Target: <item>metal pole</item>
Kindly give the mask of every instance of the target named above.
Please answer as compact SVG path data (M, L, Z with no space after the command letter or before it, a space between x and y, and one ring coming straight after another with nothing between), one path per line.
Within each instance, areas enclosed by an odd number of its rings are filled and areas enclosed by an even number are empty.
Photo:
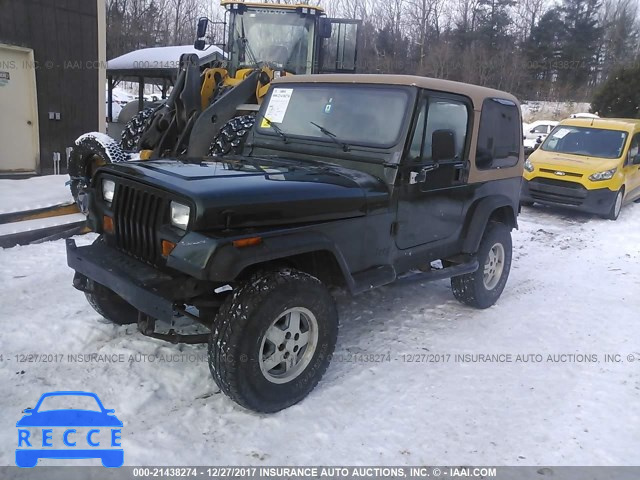
M138 111L142 111L144 107L144 90L145 84L144 77L139 77L139 92Z
M113 76L109 76L108 79L108 121L109 123L113 122L113 90L114 86L113 81Z

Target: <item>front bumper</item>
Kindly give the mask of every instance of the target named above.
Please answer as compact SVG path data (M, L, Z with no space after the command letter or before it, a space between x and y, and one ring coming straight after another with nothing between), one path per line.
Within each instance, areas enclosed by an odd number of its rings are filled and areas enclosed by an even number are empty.
M536 202L542 204L560 206L594 214L603 215L608 214L614 204L617 192L604 188L589 190L579 183L540 177L536 177L531 180L524 180L522 184L521 201L526 202Z
M66 239L66 245L68 266L75 270L74 285L78 290L87 291L87 278L110 289L138 310L151 317L160 320L170 321L174 315L174 305L181 289L177 288L181 279L175 278L139 261L108 246L99 240L90 246L78 247L73 239Z

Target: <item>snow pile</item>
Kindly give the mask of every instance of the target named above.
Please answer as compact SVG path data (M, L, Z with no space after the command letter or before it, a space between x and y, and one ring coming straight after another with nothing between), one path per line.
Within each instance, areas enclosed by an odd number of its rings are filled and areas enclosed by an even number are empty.
M559 121L569 117L572 113L589 112L590 103L560 102L536 101L528 101L524 100L521 105L523 119L525 123L531 123L537 120L555 120Z
M617 222L540 207L524 209L519 219L521 229L514 233L514 264L504 295L495 307L481 311L465 307L454 301L447 282L387 286L356 297L337 294L341 326L335 358L319 387L302 403L272 416L247 412L217 391L206 363L206 346L174 345L142 336L134 326L117 327L104 321L71 286L73 272L66 267L64 241L0 250L0 290L2 342L0 369L0 407L6 428L0 429L0 465L14 464L15 424L24 408L33 406L42 393L54 390L92 390L124 422L123 443L127 465L234 465L340 465L638 465L640 412L640 331L640 205L626 206ZM19 362L20 355L51 354L31 362ZM486 361L510 354L528 361ZM621 363L604 362L604 354L621 354ZM82 245L90 242L94 236L77 238ZM66 461L42 460L42 464L62 464ZM381 361L366 361L376 354Z
M73 202L69 187L65 184L69 179L68 175L51 175L47 176L38 176L27 179L18 180L14 179L0 179L0 214L19 212L51 207L55 206L72 204Z

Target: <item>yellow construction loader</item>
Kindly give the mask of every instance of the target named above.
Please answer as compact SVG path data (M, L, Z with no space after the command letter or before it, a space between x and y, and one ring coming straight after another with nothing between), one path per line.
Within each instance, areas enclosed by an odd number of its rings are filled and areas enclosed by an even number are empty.
M83 210L83 190L89 183L95 169L104 163L185 155L192 157L237 153L242 150L246 136L255 121L255 115L274 78L300 74L339 73L355 73L357 60L359 20L327 18L323 9L315 6L266 3L250 3L237 0L224 0L220 3L225 9L224 21L214 24L223 31L224 43L207 43L208 30L212 23L207 17L199 19L195 49L204 50L214 45L222 49L225 58L202 70L197 54L182 55L175 84L167 100L152 108L142 110L125 127L120 144L103 135L92 133L81 136L76 142L70 163L71 190Z

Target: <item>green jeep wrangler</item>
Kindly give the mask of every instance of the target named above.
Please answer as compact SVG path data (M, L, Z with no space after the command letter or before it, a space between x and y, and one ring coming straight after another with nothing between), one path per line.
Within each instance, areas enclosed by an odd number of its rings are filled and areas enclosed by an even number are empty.
M524 160L519 103L511 94L461 83L419 77L378 75L286 76L274 82L262 105L241 156L167 159L108 164L97 171L88 192L89 208L88 223L100 236L91 246L77 247L73 240L67 240L68 265L76 271L74 283L99 313L116 324L137 323L142 333L176 342L208 341L209 363L213 378L222 391L245 408L261 412L275 412L299 402L316 386L329 364L337 340L338 316L329 286L344 287L354 295L395 281L406 282L451 278L452 293L459 301L476 308L488 308L498 300L507 282L512 258L511 230L516 227ZM206 326L207 335L185 336L171 328L179 317Z

